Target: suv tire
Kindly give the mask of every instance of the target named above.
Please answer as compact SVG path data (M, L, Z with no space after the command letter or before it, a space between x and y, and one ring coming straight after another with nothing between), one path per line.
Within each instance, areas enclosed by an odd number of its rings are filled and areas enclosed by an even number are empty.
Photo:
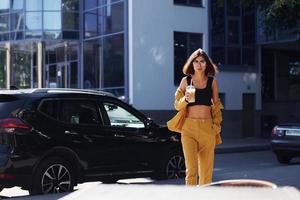
M291 157L289 157L285 155L279 154L276 155L277 157L278 162L283 164L287 164L291 161Z
M34 195L38 194L59 193L72 191L75 183L75 176L72 168L69 162L59 157L50 157L45 160L40 164L35 172L33 177L34 177L32 185L32 187L29 192L29 193Z
M163 163L162 161L155 172L154 178L159 180L162 179L175 179L184 178L185 176L185 163L184 159L183 154L178 151L172 151L165 156L164 155Z

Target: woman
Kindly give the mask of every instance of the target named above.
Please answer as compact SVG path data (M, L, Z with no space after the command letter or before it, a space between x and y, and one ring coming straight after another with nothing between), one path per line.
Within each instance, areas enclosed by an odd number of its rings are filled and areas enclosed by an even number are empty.
M188 76L183 78L176 92L175 107L178 111L177 118L184 118L184 120L178 120L174 121L176 117L175 117L167 123L170 130L181 132L181 140L185 159L186 169L186 185L197 185L197 176L199 172L199 184L201 185L211 183L212 177L214 158L214 153L215 145L221 143L220 132L221 128L220 125L222 118L220 109L223 108L219 100L218 89L218 83L213 77L217 72L217 67L213 64L211 60L201 48L192 53L183 68L183 73ZM194 94L186 89L188 85L193 85L196 89L195 94ZM177 126L174 130L173 126Z

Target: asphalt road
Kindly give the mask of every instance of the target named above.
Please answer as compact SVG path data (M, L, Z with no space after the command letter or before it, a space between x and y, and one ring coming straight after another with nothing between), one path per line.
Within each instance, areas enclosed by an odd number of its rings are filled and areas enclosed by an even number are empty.
M213 181L232 179L257 179L270 181L280 186L292 186L298 188L300 191L300 175L299 171L300 167L300 158L294 159L290 165L283 165L278 163L274 154L269 151L257 151L253 152L235 153L221 154L217 154L215 160L215 164ZM184 179L176 180L156 181L146 178L140 178L138 179L133 179L119 180L117 185L184 185ZM16 199L13 197L22 197L20 199L39 199L42 197L36 198L28 196L28 192L16 187L8 189L4 189L0 194L2 198L12 197L12 199ZM76 189L80 191L94 186L101 185L101 182L93 182L91 183L86 183L78 185ZM43 199L54 199L50 196L44 196Z

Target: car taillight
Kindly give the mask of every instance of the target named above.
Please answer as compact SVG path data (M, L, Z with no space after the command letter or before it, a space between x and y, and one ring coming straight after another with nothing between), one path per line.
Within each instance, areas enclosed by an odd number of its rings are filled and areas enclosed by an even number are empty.
M276 126L272 129L272 136L283 136L284 134L284 130Z
M0 128L9 129L15 128L26 129L30 129L31 127L20 120L21 119L15 118L4 118L6 119L1 119L0 122Z
M16 179L16 175L11 174L7 174L3 173L4 174L0 173L0 180L12 180Z

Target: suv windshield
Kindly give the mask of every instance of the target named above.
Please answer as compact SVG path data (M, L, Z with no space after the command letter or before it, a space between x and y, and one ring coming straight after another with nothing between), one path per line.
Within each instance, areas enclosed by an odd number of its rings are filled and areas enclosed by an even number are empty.
M1 110L0 114L0 118L5 118L11 116L11 114L16 114L13 112L17 112L17 109L23 104L24 100L23 100L11 95L7 95L1 94L0 97L0 110Z

